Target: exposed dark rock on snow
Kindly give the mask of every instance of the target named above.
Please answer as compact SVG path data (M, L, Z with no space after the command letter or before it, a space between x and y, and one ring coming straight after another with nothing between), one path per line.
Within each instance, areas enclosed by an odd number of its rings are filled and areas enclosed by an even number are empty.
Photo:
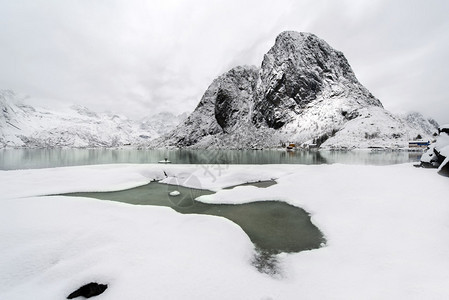
M100 284L93 282L90 283L85 285L73 292L67 297L67 299L71 299L79 297L83 297L88 298L96 296L101 294L107 289L108 285L104 284Z
M299 145L304 143L311 144L318 140L322 141L321 147L330 148L406 147L409 139L419 136L429 140L436 131L435 124L418 114L413 114L408 117L396 116L383 109L381 102L372 95L357 79L344 55L331 47L324 41L310 33L284 32L277 37L274 45L264 57L260 68L254 67L236 67L215 79L206 91L195 111L181 124L170 133L154 142L155 147L167 146L199 148L252 148L277 147L284 142L293 142Z

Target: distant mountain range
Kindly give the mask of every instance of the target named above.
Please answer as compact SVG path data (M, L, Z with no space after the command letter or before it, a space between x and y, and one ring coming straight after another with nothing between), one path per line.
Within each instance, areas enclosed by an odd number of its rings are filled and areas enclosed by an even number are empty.
M130 146L159 148L163 147L232 149L275 148L287 143L331 149L345 149L379 147L390 148L407 147L407 141L415 139L433 140L438 125L434 120L424 118L420 113L413 113L403 116L394 115L383 108L381 102L368 91L357 79L344 55L313 34L288 31L281 33L276 39L274 46L265 55L260 66L237 66L215 79L207 89L195 110L187 118L187 114L176 116L168 112L151 116L140 121L134 121L119 115L94 112L82 106L73 106L63 111L53 111L24 104L12 91L0 90L0 148L11 147L68 147L81 148Z
M21 147L32 148L65 147L75 148L118 147L128 146L139 147L146 147L150 140L157 138L171 130L185 118L187 114L176 116L170 113L160 113L139 121L134 121L120 115L94 112L83 106L72 106L64 110L56 111L26 105L14 92L7 90L0 90L0 148L14 148Z
M357 79L343 53L333 49L323 40L310 33L284 32L277 37L274 45L264 57L260 68L255 66L238 66L220 76L211 83L193 113L170 133L158 139L151 144L155 147L224 148L236 149L241 148L272 148L288 143L343 149L378 147L398 148L407 146L408 140L419 138L431 140L439 125L433 119L427 119L418 113L413 113L406 116L397 116L384 109L380 101L371 94Z

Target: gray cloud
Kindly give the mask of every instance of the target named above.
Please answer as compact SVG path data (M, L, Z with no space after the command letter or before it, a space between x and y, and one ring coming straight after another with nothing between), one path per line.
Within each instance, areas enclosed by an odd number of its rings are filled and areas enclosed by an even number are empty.
M143 117L160 111L171 110L177 113L194 109L205 90L215 77L237 65L246 64L260 65L264 55L273 44L277 34L285 30L307 31L314 33L345 54L361 82L392 111L419 111L442 122L449 123L449 103L444 80L448 78L449 22L446 14L449 9L449 4L446 0L416 1L356 1L304 0L252 1L220 0L211 1L141 0L89 0L69 1L29 0L29 1L0 1L0 66L0 88L8 88L31 95L35 102L49 106L64 103L78 103L99 111L108 110L125 114L131 117Z

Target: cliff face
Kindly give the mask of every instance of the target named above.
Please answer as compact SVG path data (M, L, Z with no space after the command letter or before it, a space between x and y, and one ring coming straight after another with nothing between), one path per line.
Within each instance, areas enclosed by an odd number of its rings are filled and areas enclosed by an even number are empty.
M214 80L208 88L193 113L189 116L185 122L181 124L172 132L165 137L177 146L181 147L193 145L208 137L225 134L231 134L238 130L241 126L247 126L251 123L250 118L253 107L254 94L258 76L258 68L253 66L235 67Z
M258 76L258 68L254 67L238 67L227 72L220 82L217 89L214 93L215 99L215 105L214 109L215 117L217 122L225 133L229 133L232 132L234 128L242 123L248 123L250 114L253 108L253 98Z
M198 106L186 121L165 137L156 141L155 146L167 146L205 148L230 148L277 147L283 142L291 141L299 144L320 141L323 147L354 148L377 146L392 147L405 147L408 140L418 135L430 139L436 125L421 117L420 121L408 122L406 118L395 116L383 109L382 104L359 82L344 55L313 34L293 32L282 32L276 39L275 44L264 57L260 68L252 67L236 67L214 80L205 93Z
M254 118L255 122L265 121L268 126L277 129L290 122L307 108L307 105L318 98L357 98L361 105L383 106L366 88L360 84L346 59L342 53L333 49L324 41L309 33L283 32L277 38L275 44L264 57L260 73L260 83L257 89L257 95Z

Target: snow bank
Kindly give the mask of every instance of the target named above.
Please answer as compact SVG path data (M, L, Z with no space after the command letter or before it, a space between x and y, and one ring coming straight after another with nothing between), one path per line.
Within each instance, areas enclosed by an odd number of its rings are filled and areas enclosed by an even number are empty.
M440 152L440 154L446 157L449 157L449 134L443 133L441 133L438 137L436 142L435 145L435 149Z
M91 281L109 284L109 289L95 299L333 299L443 299L449 297L447 281L449 277L449 238L447 231L449 210L447 178L437 175L435 169L416 169L410 164L387 166L335 165L233 165L222 168L188 165L108 165L36 170L0 171L0 221L0 299L62 299L82 285ZM182 215L162 207L137 206L85 198L53 197L31 197L35 195L73 191L113 190L140 185L152 180L163 178L167 180L177 178L179 183L216 190L216 194L200 199L211 203L240 203L258 200L282 200L305 209L311 213L313 221L327 237L327 244L324 248L279 256L282 278L273 278L257 272L250 264L254 246L238 226L226 219L201 215ZM224 191L220 188L240 183L275 178L278 184L265 188L245 186Z
M449 134L445 133L446 132L441 132L437 138L436 142L431 144L421 158L421 162L428 165L430 164L433 166L439 166L440 171L447 163L447 158L449 158Z
M44 197L9 200L2 200L0 217L4 226L0 229L1 245L0 267L2 271L0 277L0 299L65 299L69 293L92 280L108 284L110 288L97 299L183 299L187 295L203 298L216 294L208 288L215 280L221 284L233 283L229 277L244 276L248 278L260 277L250 264L253 244L238 226L222 218L181 215L169 209L160 207L143 207L83 199L73 199L66 197ZM236 298L244 287L243 282L231 292L220 291L227 298Z
M178 184L189 187L213 190L218 190L224 187L237 185L242 183L263 180L270 180L293 172L297 167L293 165L276 165L269 168L262 168L256 165L242 165L242 167L236 167L228 165L178 165L142 164L138 165L128 164L117 164L113 165L103 165L68 167L41 169L15 170L5 171L0 170L0 185L1 189L0 198L11 198L78 192L99 192L123 190L143 185L155 180L160 180L164 183Z

